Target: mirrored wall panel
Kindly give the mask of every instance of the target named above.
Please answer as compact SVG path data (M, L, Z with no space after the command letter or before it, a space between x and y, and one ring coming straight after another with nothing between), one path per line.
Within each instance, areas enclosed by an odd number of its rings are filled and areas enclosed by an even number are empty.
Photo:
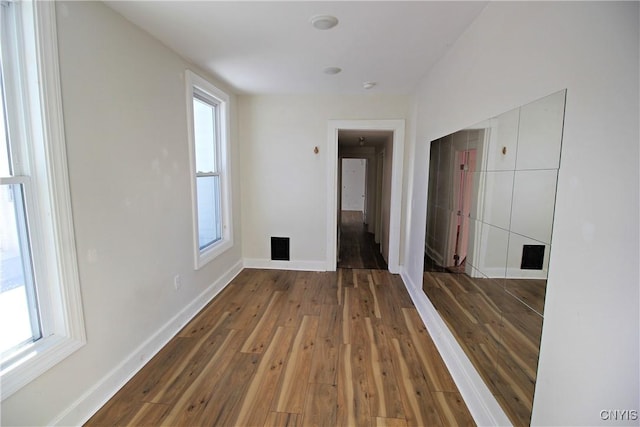
M514 425L530 425L544 310L544 306L563 127L566 90L563 90L465 129L431 142L428 191L427 230L425 238L425 268L423 289Z

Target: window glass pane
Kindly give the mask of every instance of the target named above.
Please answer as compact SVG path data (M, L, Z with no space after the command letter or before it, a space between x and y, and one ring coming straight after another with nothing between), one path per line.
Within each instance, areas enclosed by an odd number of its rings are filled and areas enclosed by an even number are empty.
M0 335L0 353L14 348L24 343L35 341L41 337L37 312L35 293L32 277L31 255L28 240L28 232L26 226L22 184L0 185L0 324L2 331Z
M199 247L201 250L221 239L222 235L220 204L220 177L216 175L210 176L197 177L197 195L198 217L198 225Z
M194 97L193 107L194 109L194 128L195 148L196 166L197 172L206 173L217 172L216 164L215 149L216 138L215 129L215 106L206 103L199 99Z

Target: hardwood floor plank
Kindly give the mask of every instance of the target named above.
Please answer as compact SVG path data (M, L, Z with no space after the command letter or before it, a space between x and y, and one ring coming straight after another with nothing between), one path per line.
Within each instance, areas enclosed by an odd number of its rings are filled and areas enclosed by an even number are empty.
M471 416L459 392L433 392L438 409L438 412L443 421L446 426L476 426L475 422Z
M390 418L376 417L373 422L371 426L378 427L407 427L407 423L406 419L402 418L401 419L395 418Z
M351 320L351 315L350 311L351 303L350 292L351 288L344 288L344 296L342 310L342 340L343 344L349 344L351 341L351 334L350 330Z
M350 426L364 425L368 423L370 415L366 391L367 387L365 370L362 364L362 354L351 344L342 344L340 350L340 363L338 375L338 396L337 425Z
M398 376L399 387L403 403L408 426L443 426L442 421L436 410L436 405L435 400L431 394L425 378L411 343L405 343L402 346L397 339L393 338L391 341L392 359Z
M214 397L217 388L212 385L219 387L229 376L224 374L235 366L234 372L236 380L245 379L252 373L250 364L243 364L239 365L239 361L245 359L236 354L237 349L233 351L224 351L227 347L231 347L234 341L240 341L236 344L238 348L241 341L237 338L242 336L235 330L230 330L225 340L207 363L203 371L188 387L183 393L178 396L164 422L170 425L193 425L200 424L209 405L218 401ZM229 357L230 353L234 357ZM222 364L227 365L222 368Z
M315 346L319 317L315 316L304 316L293 342L280 385L280 388L275 401L275 411L279 412L302 413L304 406L304 401L308 386L311 364Z
M138 426L145 426L154 427L162 424L170 409L170 405L151 403L142 403L140 408L132 419L128 423L129 425Z
M337 279L338 272L324 272L319 275L319 288L320 304L325 305L340 305L338 299L338 293L339 291Z
M247 393L251 380L255 373L260 359L260 355L249 353L237 353L220 381L215 384L210 384L214 391L201 416L195 421L195 425L205 425L207 424L224 426L229 425L234 425L239 413L243 400ZM179 425L194 425L193 423L185 424Z
M144 403L139 401L123 399L111 399L95 414L83 425L87 427L110 426L120 426L129 425L128 422L135 414Z
M335 426L337 422L337 386L330 384L324 384L317 383L309 385L309 389L302 417L302 425L306 427Z
M371 272L372 278L374 282L374 284L378 286L385 285L389 285L391 282L391 276L387 269L372 269Z
M275 330L275 326L277 319L276 313L280 313L284 303L283 291L275 291L262 315L254 328L242 347L240 352L247 353L262 353L268 344Z
M402 310L410 337L413 343L415 352L421 362L427 382L431 391L441 391L456 392L457 388L453 380L440 356L436 347L428 333L419 315L415 309L402 308Z
M343 303L343 280L344 270L342 269L337 269L337 286L336 295L337 303L340 307Z
M318 338L334 337L332 338L340 337L342 324L342 311L338 305L333 305L323 304L320 309L320 315L318 333Z
M326 337L322 338L318 337L316 343L312 360L309 382L313 384L315 383L335 385L336 383L340 342L333 337Z
M372 275L370 273L368 276L369 287L371 294L373 298L374 306L374 315L377 319L382 317L379 303L377 293L373 279Z
M390 338L394 337L400 339L408 334L401 306L396 304L394 299L389 297L388 290L379 289L379 293L385 296L379 300L380 304L381 318L385 327L387 334Z
M275 412L271 412L268 416L265 422L264 427L296 427L304 425L300 421L301 417L299 414L283 413Z
M371 412L371 416L387 418L403 418L404 414L403 405L401 401L395 374L391 359L386 337L383 330L382 324L369 318L365 318L365 326L367 334L367 341L369 345L369 352L367 356L369 396L369 403Z
M271 399L264 396L275 396L279 378L284 368L296 330L291 328L278 327L272 341L264 354L263 354L256 372L252 379L243 401L235 425L263 425L270 411Z
M342 312L337 305L325 305L321 305L321 309L317 334L317 339L311 366L310 383L336 384L339 350L339 346L342 341L341 337L342 323Z
M321 290L321 285L320 280L321 274L317 272L298 272L298 277L294 285L298 288L297 290L298 300L300 304L300 312L302 316L307 315L318 316L320 313L320 308L324 299Z
M162 373L162 375L156 384L152 387L148 384L144 389L149 391L143 400L147 402L156 403L171 403L205 370L208 362L218 353L222 361L219 363L229 362L229 357L225 355L240 341L238 337L234 342L233 337L236 333L230 335L228 330L219 331L215 328L209 335L198 341L194 339L188 339L195 344L183 359L172 364L165 363L159 366L173 366L174 369L167 370L160 368L156 370ZM220 348L228 344L225 353L221 353Z

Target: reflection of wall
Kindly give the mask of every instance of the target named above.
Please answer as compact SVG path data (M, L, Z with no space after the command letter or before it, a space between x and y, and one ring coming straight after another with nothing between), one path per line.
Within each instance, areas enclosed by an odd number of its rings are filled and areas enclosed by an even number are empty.
M366 161L363 159L348 159L342 159L342 175L341 186L342 190L341 199L341 209L344 210L365 212L365 192L366 166Z
M485 123L489 127L488 138L478 145L480 160L474 178L475 198L470 213L471 246L467 272L474 277L505 278L546 278L547 274L555 198L555 191L559 161L564 109L564 90L501 115ZM521 269L524 245L543 245L545 255L542 270Z

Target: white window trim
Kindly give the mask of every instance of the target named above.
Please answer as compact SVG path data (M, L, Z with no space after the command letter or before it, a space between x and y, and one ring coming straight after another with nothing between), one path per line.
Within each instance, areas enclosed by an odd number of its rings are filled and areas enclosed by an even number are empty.
M229 96L211 83L190 70L186 70L185 74L187 106L187 127L189 148L193 231L194 267L197 271L233 246L233 228L231 210L231 203L230 140L229 131L230 127ZM199 247L197 193L195 147L193 104L194 86L206 94L218 103L219 117L219 125L216 130L218 132L220 164L219 169L221 184L221 208L222 238L201 251Z
M44 143L43 160L47 167L42 180L47 188L40 188L38 198L38 219L44 232L33 243L35 258L44 254L51 255L45 268L44 287L50 313L43 313L49 320L47 325L43 325L43 338L23 348L19 356L0 366L1 398L5 399L83 346L86 342L71 205L62 109L56 28L55 3L27 0L20 2L23 8L22 19L25 40L31 38L35 43L38 68L36 75L39 91L29 94L33 109L41 114L41 122L31 123L31 133L43 138Z

